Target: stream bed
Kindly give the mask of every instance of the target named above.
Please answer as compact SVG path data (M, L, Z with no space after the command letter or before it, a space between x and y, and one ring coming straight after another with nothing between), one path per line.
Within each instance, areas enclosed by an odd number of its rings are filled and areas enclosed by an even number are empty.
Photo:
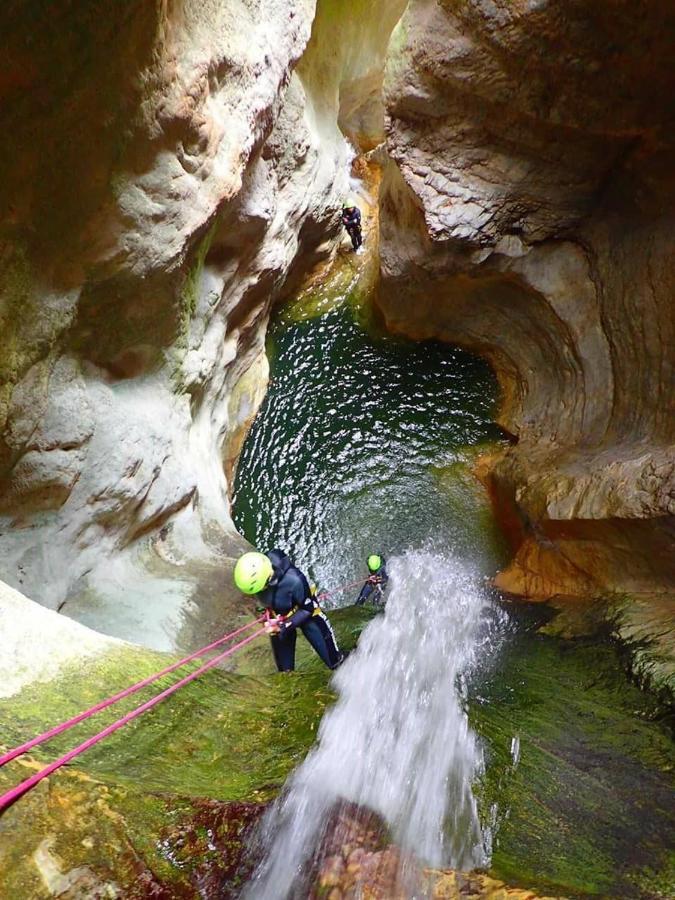
M656 703L627 681L617 648L604 634L566 642L545 632L552 613L542 605L506 603L486 585L507 556L485 495L470 469L477 454L503 439L494 421L497 385L487 363L455 347L395 339L380 332L368 305L353 294L321 306L297 302L284 308L270 327L271 387L241 453L235 486L234 519L245 537L261 550L282 547L323 591L366 576L366 555L379 552L392 562L388 609L365 628L359 647L334 678L339 700L324 716L317 745L291 778L280 800L268 812L260 837L264 860L247 892L251 898L282 897L316 849L316 832L337 797L378 812L399 845L432 866L482 867L509 882L568 897L666 898L674 895L675 792L673 744ZM350 605L359 589L331 594L327 607Z

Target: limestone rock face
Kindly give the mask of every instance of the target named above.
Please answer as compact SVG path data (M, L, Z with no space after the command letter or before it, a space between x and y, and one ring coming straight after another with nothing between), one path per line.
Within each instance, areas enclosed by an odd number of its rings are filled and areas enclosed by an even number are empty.
M330 252L353 153L337 126L329 135L314 128L312 58L301 75L293 73L310 37L315 9L313 0L238 0L226 3L189 0L176 4L44 4L30 13L13 4L3 11L2 148L0 186L0 552L3 578L41 602L120 636L168 649L185 625L196 586L226 595L228 579L219 567L244 545L230 523L226 471L263 394L267 376L263 342L268 313L291 268L307 269Z
M382 141L382 68L386 55L387 162L382 183L380 306L392 330L461 342L491 358L503 386L502 423L518 442L483 470L514 543L515 561L498 581L505 588L539 598L609 589L654 595L668 591L673 579L673 202L672 13L667 4L577 1L570 5L478 0L381 0L344 5L310 0L101 4L74 5L61 0L26 11L11 3L2 13L0 231L0 576L39 601L118 636L166 648L206 637L222 611L228 577L221 565L243 546L228 516L228 490L238 450L265 388L264 333L270 306L318 262L329 258L354 154Z
M230 579L226 564L244 546L229 517L229 485L238 451L266 387L265 330L271 305L317 263L330 257L340 228L338 210L350 186L350 164L357 149L365 150L383 140L382 71L389 36L405 0L379 0L345 6L312 0L190 0L169 4L91 2L81 9L61 0L26 12L14 3L1 13L3 58L0 220L0 576L42 603L115 635L165 649L191 645L220 627Z
M2 680L0 687L0 698L14 697L27 685L49 681L58 675L64 667L81 664L124 645L118 641L96 633L73 621L41 607L0 581L0 625L3 637Z
M503 588L535 598L613 591L644 593L672 591L675 577L675 470L673 401L675 338L673 249L675 181L672 169L675 77L668 48L675 30L675 13L668 5L576 2L572 4L412 0L392 37L385 81L389 162L381 196L381 244L383 277L379 303L390 328L421 338L438 337L471 346L492 360L504 389L501 420L515 444L483 468L517 552L513 564L496 579Z

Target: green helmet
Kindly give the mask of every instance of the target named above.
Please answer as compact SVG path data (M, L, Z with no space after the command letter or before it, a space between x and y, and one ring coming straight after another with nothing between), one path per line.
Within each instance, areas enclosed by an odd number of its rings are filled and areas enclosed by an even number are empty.
M374 554L369 556L367 562L368 568L370 572L375 572L381 568L382 564L382 558L378 555Z
M238 589L248 595L255 595L264 589L273 573L272 563L265 554L257 552L247 552L238 559L234 569L234 581Z
M356 207L356 202L353 197L347 197L343 203L343 209L347 209Z

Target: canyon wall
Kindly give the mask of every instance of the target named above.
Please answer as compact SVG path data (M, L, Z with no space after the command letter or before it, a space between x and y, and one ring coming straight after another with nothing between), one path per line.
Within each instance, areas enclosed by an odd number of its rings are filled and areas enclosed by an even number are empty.
M229 517L229 482L243 436L264 392L267 375L264 336L271 305L301 276L333 252L354 151L338 125L338 117L353 142L382 139L381 78L388 35L403 7L402 1L362 4L356 11L340 3L324 3L316 16L314 0L175 0L153 4L37 3L27 11L14 3L2 12L2 164L0 181L0 576L41 603L115 635L161 648L191 643L219 622L229 589L228 561L244 546Z
M25 11L13 4L3 11L2 158L0 185L0 576L43 604L117 636L163 648L194 643L215 629L229 596L227 566L243 545L229 518L228 493L239 447L266 385L264 338L269 309L337 246L339 203L356 184L349 172L354 153L377 147L386 136L381 196L382 281L378 301L389 328L420 338L439 337L469 346L491 359L502 384L501 420L513 444L481 467L514 548L514 562L497 578L500 587L535 599L614 593L666 598L673 584L673 227L671 10L644 3L425 1L248 0L232 3L177 1L114 7L35 4L29 28Z
M481 468L514 546L514 562L496 578L502 589L536 599L593 595L672 596L675 579L675 473L673 396L675 351L674 198L675 79L670 42L675 29L675 11L667 4L411 0L392 38L385 81L387 163L381 197L382 282L378 302L390 329L418 337L456 341L485 355L493 362L502 386L501 422L512 438L511 445ZM673 637L672 602L665 605L661 625Z

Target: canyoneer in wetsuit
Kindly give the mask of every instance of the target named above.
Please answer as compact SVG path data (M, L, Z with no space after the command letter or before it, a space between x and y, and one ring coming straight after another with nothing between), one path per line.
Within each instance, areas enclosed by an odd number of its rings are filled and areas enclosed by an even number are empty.
M246 553L237 561L234 571L234 580L237 587L246 595L256 595L271 615L265 626L270 636L274 658L279 672L292 671L295 667L295 653L298 627L321 659L329 668L334 669L343 661L344 655L340 651L331 625L312 593L307 579L283 551L276 549L266 554L255 552Z
M358 251L362 244L361 212L351 198L343 204L342 215L342 222L350 237L352 242L353 250Z
M361 605L367 602L379 605L384 603L384 592L389 578L384 557L376 554L371 554L367 560L369 575L361 589L360 593L354 604Z

